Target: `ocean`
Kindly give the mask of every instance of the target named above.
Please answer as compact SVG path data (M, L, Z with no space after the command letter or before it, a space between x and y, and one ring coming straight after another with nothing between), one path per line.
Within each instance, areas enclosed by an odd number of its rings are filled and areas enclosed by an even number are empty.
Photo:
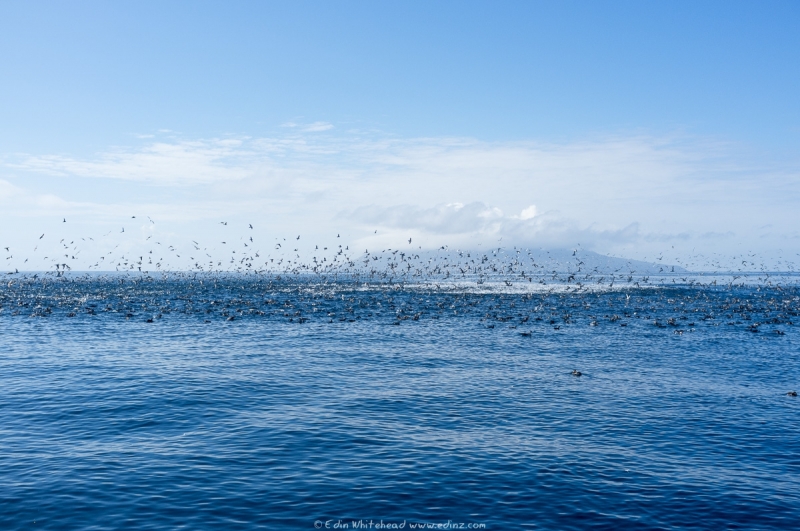
M660 283L575 290L564 284L518 287L500 283L396 283L270 275L127 275L8 276L0 288L0 529L104 530L109 529L695 529L790 529L800 520L800 397L793 396L800 372L800 290L796 285Z

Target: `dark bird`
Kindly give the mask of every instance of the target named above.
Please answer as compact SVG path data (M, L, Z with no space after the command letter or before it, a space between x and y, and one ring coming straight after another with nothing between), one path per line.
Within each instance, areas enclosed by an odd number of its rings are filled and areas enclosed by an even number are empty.
M582 373L580 372L581 371L573 370L571 374L574 376L578 377L582 376Z
M795 397L797 396L797 392L795 391L791 391L786 393L788 397L789 396Z
M42 239L44 235L45 234L42 234L39 239Z
M66 220L64 217L63 220L64 224L66 221Z
M249 228L252 229L253 229L253 228L252 224L249 224Z
M410 243L411 245L412 240L410 237L408 240L409 245Z

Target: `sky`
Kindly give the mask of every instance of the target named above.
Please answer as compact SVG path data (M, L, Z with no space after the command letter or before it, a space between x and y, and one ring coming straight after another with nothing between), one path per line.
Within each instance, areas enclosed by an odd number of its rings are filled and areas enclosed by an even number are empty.
M46 268L41 251L57 248L61 238L88 240L84 260L116 245L135 253L152 237L176 245L255 235L263 244L301 235L304 245L329 243L339 236L358 249L413 246L576 248L642 260L662 255L703 266L713 257L734 261L751 254L779 269L800 259L800 2L533 2L405 2L0 2L0 221L1 267Z

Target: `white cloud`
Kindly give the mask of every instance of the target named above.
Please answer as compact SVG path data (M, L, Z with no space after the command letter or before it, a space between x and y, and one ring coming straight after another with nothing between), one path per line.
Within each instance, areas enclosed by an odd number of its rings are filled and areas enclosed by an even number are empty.
M563 217L556 211L528 217L507 216L498 208L477 202L464 205L459 203L438 205L429 209L411 205L394 206L386 208L374 206L361 207L341 216L370 229L376 227L389 230L396 239L404 239L406 234L413 233L418 238L428 236L425 241L447 242L463 244L493 244L502 238L508 243L515 243L520 245L549 247L580 244L587 248L593 248L602 243L629 243L640 239L639 224L633 223L619 229L603 230L593 226L582 227L574 221ZM380 237L371 237L372 241L388 240L382 229ZM528 207L528 213L536 209ZM370 242L369 236L364 242ZM433 240L429 236L437 236Z
M496 223L504 219L502 211L496 208L491 208L480 202L476 202L466 205L459 203L439 205L429 208L423 208L412 205L398 205L384 208L372 205L360 207L350 214L343 217L365 225L404 229L411 229L438 234L459 234L471 232L496 232Z
M22 193L22 191L20 188L5 180L0 179L0 202L8 200Z
M580 243L601 251L628 253L633 257L665 245L727 249L737 245L797 245L788 234L799 222L800 181L796 167L775 168L744 159L733 146L696 139L635 136L602 138L565 143L519 142L487 142L466 138L401 138L361 133L311 134L332 129L332 124L317 122L305 126L288 122L286 134L259 138L242 137L143 140L143 146L115 148L86 159L62 155L4 157L5 168L0 175L0 199L7 203L12 195L29 197L28 208L57 215L63 210L81 212L88 224L94 218L107 220L123 212L146 213L163 221L188 224L182 230L208 231L220 219L242 219L270 229L275 236L287 231L321 235L344 231L360 241L406 241L411 235L422 244L435 245L457 240L465 245L484 241L523 242L530 245L571 246ZM775 227L766 236L755 227L770 223Z
M528 220L534 218L537 214L537 210L535 205L531 205L523 210L520 215L520 219L524 220Z
M304 131L309 132L320 132L329 130L335 128L332 124L325 122L314 122L303 129Z
M11 168L62 177L72 176L149 182L167 185L235 180L244 178L253 173L253 154L244 149L240 138L205 141L154 142L139 149L118 149L103 153L90 160L82 160L60 155L51 155L36 157L26 157L7 164Z
M330 123L322 121L313 122L313 123L304 125L291 121L281 124L281 127L286 128L298 128L304 132L320 132L329 130L334 129L334 125Z

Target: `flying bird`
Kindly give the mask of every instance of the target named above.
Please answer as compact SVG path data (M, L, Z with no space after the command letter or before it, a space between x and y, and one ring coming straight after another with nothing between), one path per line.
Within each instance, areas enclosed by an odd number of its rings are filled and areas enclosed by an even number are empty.
M45 234L42 234L39 239L42 239L44 235Z

